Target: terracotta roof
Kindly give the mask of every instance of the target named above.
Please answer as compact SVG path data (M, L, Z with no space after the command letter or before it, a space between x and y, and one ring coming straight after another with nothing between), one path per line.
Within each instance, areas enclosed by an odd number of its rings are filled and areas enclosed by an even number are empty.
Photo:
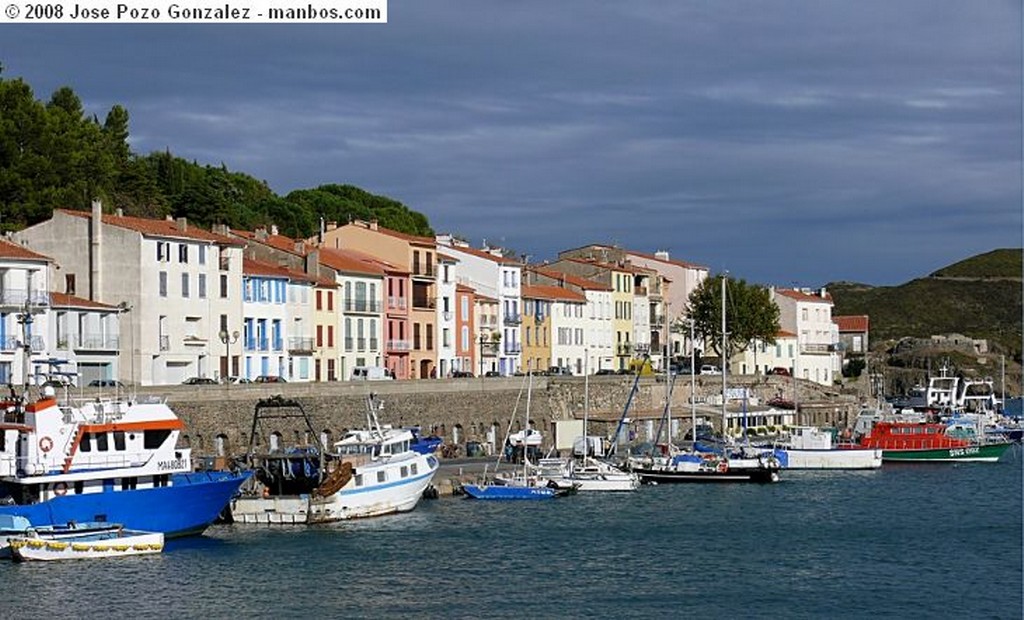
M236 239L208 231L189 223L184 231L179 230L177 222L173 220L143 218L103 214L102 219L104 224L135 231L147 236L204 241L223 245L244 246L244 243ZM86 219L92 218L90 212L65 209L55 209L65 214Z
M320 248L319 259L320 263L340 272L381 276L385 275L385 270L377 260L368 260L366 254L349 250L326 248Z
M385 235L404 240L412 244L434 247L437 245L436 240L432 237L427 237L412 235L386 228L378 225L376 229L370 228L370 223L362 221L357 221L346 224L346 226L352 226L371 231L378 232Z
M487 303L498 303L499 301L498 299L494 298L478 293L476 293L475 297L476 301Z
M612 286L600 283L578 276L546 268L538 267L528 268L543 276L568 283L586 290L609 291L613 290Z
M0 258L11 260L23 260L53 262L51 258L35 252L17 243L4 239L0 239Z
M789 289L775 289L775 293L797 301L816 303L823 303L831 305L833 302L830 294L826 292L824 297L805 293L799 290Z
M317 278L301 272L284 267L248 258L243 258L243 275L250 276L262 276L282 278L309 283L316 282Z
M499 264L518 265L522 265L519 261L501 256L497 256L486 251L468 247L453 247L448 249L449 251L462 252L474 256L492 261Z
M241 237L253 242L265 245L284 252L298 256L306 256L315 247L307 241L294 239L283 235L275 235L269 234L264 237L259 237L255 231L232 230L231 234ZM304 243L304 251L300 252L296 250L296 244L301 241Z
M781 338L796 338L797 334L781 330L776 333L776 337Z
M851 315L849 316L836 316L832 317L833 322L837 325L840 332L869 332L869 315Z
M568 257L561 260L582 264L591 265L605 269L635 274L638 273L648 273L651 269L638 266L628 265L620 265L599 261L595 259Z
M456 286L456 292L463 292L473 293L477 292L471 287L463 284L457 283Z
M51 302L51 307L56 307L61 308L65 307L72 308L94 308L108 310L118 310L119 307L63 293L55 292L50 292Z
M647 259L690 269L708 270L708 267L699 264L670 258L666 259L660 258L653 254L638 252L630 250L625 250L627 255L633 255Z
M456 262L460 262L460 259L450 255L440 252L437 253L438 260L444 260Z
M409 275L411 272L404 267L401 267L371 254L357 250L348 249L344 251L353 257L364 261L370 264L379 266L386 274L397 275Z
M557 286L541 285L523 285L521 288L521 294L522 298L555 300L558 301L568 301L582 303L586 302L585 296L572 290Z

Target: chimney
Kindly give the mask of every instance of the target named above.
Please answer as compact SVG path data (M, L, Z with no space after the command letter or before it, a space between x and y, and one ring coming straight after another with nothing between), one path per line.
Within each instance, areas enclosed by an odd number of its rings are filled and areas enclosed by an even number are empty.
M665 250L659 250L655 252L655 258L660 259L658 260L668 261L670 257L669 252Z
M319 249L312 249L306 257L305 264L305 273L314 277L319 277Z
M378 225L379 223L377 219L371 219L369 222L369 229L375 231L379 230L378 229Z
M230 228L225 224L215 224L212 229L212 232L224 236L230 236Z
M271 224L270 235L274 236L278 236L279 235L279 231L277 226L275 225L277 224Z
M116 208L115 211L115 215L118 217L123 217L124 213L122 208Z
M100 301L102 290L102 204L100 200L93 200L91 204L90 247L90 276L89 299L95 301Z
M819 291L820 297L824 299L825 298L827 298L827 290L825 287L821 287Z
M187 231L188 226L187 222L187 218L181 217L176 219L176 226L178 231L183 233Z
M306 254L305 240L296 240L294 246L294 250L297 254L304 255Z
M267 229L263 226L255 228L254 235L255 239L259 241L266 241L268 237Z
M165 221L172 222L174 221L174 219L173 215L169 214L165 216Z
M331 222L327 222L326 227L327 232L333 231L337 229L338 225L336 221L329 221Z

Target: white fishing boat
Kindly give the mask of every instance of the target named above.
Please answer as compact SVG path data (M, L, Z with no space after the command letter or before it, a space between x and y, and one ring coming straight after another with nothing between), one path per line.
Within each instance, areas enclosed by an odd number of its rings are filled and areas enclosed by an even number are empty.
M423 454L411 448L415 438L409 428L397 429L379 423L378 412L384 405L371 393L367 398L367 429L351 430L329 450L320 445L256 455L250 446L250 462L256 470L256 483L231 503L231 515L235 522L273 524L312 524L378 516L413 510L430 484L439 466L439 460L432 454ZM254 418L254 428L268 417L304 417L311 437L317 436L299 402L276 398L259 401Z
M792 428L787 436L766 451L777 457L783 469L872 469L882 467L882 449L866 448L853 443L846 444L836 443L831 430L810 426L800 426Z
M49 561L122 557L160 553L164 547L164 534L157 532L147 532L125 529L120 526L110 526L94 532L72 536L55 536L51 530L43 529L29 529L24 535L8 537L12 558L16 561Z

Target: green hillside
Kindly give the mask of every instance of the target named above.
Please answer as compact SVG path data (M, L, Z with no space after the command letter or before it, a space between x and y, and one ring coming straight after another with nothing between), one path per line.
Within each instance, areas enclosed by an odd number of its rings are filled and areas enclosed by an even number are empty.
M870 316L872 341L877 346L888 340L907 336L926 337L934 334L959 333L976 338L985 338L1016 358L1020 359L1022 331L1022 272L1024 268L1021 249L999 249L961 261L938 270L929 276L892 287L878 287L846 282L828 284L835 304L834 315L866 314Z
M19 229L50 218L54 208L88 210L93 198L101 199L108 212L120 207L128 215L159 218L169 215L186 218L199 225L226 224L234 228L250 229L275 223L283 234L296 237L310 237L319 227L320 220L347 222L350 218L377 219L382 226L410 234L433 236L427 217L394 200L345 184L327 184L279 196L263 181L241 172L232 171L225 165L203 165L174 156L170 151L138 155L129 149L129 111L115 104L100 123L98 115L86 111L78 95L69 87L61 87L45 102L37 99L31 87L21 79L0 79L0 233Z

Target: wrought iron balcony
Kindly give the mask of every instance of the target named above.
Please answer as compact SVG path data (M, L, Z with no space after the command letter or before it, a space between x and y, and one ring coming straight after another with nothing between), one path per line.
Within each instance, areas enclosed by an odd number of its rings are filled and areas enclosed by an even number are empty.
M519 314L505 314L503 321L506 326L516 326L522 324L522 316Z
M386 340L386 349L389 351L411 351L411 342L408 340Z
M408 301L406 297L389 296L387 300L387 306L389 310L403 310L407 309L408 305Z
M507 355L516 355L521 353L522 349L521 344L517 342L511 343L505 343L504 352Z
M45 291L21 289L5 288L0 290L0 306L16 308L24 307L27 303L30 307L50 306L50 297L49 293Z
M633 345L629 343L620 343L616 345L616 356L628 356L632 355L633 349Z
M360 313L379 313L381 304L376 300L358 299L345 299L343 302L343 308L345 312ZM389 304L389 307L394 307Z

